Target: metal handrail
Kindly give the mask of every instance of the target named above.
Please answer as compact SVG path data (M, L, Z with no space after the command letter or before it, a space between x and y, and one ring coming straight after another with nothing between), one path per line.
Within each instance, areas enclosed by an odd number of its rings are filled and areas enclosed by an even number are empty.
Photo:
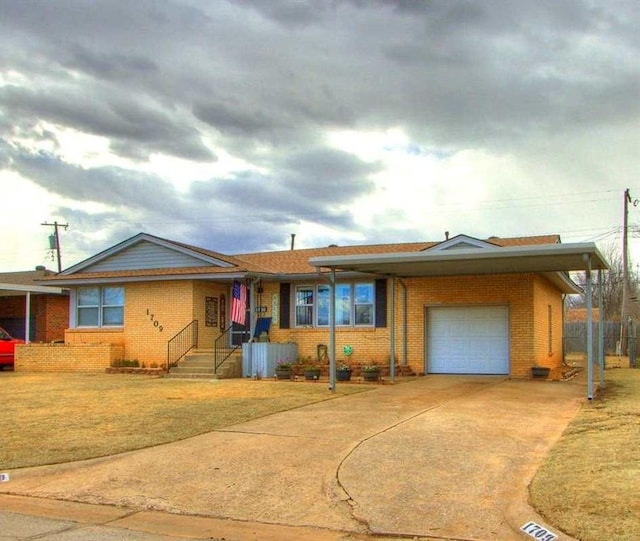
M175 366L181 358L185 356L191 349L197 347L198 341L198 320L193 320L167 342L167 372L171 366Z
M214 373L217 373L218 368L236 351L242 346L231 345L229 348L225 345L229 339L228 336L232 329L232 325L230 325L214 340Z

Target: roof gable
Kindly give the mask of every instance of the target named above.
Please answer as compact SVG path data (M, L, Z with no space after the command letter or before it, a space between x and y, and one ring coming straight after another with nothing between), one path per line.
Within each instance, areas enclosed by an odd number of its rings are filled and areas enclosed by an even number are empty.
M234 267L234 264L224 260L212 252L208 252L181 244L142 233L139 234L65 270L61 274L66 276L81 272L98 272L180 268L203 267L209 266L227 268Z
M488 242L461 234L439 243L434 246L425 249L424 251L435 252L448 250L467 249L472 249L495 248L496 245Z

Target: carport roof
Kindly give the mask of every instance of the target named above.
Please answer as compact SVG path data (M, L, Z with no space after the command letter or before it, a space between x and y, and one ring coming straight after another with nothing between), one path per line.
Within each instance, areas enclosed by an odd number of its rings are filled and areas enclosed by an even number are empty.
M527 273L543 273L566 293L580 293L579 289L563 272L586 270L588 265L591 270L607 270L609 265L594 243L572 243L529 246L466 248L446 250L429 250L418 252L313 257L309 261L311 265L320 268L332 268L337 270L402 277L417 277L482 274Z
M27 293L32 294L65 294L66 290L56 286L43 286L36 283L40 280L54 276L55 273L43 267L39 267L34 270L29 271L9 272L0 272L0 296L25 296Z
M0 296L23 296L28 293L35 294L64 294L65 289L58 287L47 286L29 285L4 283L0 283Z

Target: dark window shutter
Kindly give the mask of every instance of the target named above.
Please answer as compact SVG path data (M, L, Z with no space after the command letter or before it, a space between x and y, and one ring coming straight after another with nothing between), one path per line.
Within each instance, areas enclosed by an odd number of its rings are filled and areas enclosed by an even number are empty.
M280 320L279 325L281 329L286 329L290 328L290 299L291 283L280 283Z
M379 328L383 328L387 326L387 279L377 279L375 282L375 326Z

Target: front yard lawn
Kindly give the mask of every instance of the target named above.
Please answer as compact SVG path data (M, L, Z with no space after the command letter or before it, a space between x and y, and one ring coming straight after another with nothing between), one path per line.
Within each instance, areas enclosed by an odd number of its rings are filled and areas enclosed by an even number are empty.
M586 541L634 541L640 539L640 498L638 494L640 483L640 369L618 369L606 371L606 388L600 391L591 404L585 405L557 443L536 475L530 488L531 502L549 522L575 538Z
M11 469L87 459L148 447L179 440L266 415L341 396L372 389L363 385L339 385L335 393L330 393L325 383L297 383L242 379L191 381L128 375L84 374L31 374L19 373L3 373L0 379L0 402L3 414L3 428L0 437L0 471Z

